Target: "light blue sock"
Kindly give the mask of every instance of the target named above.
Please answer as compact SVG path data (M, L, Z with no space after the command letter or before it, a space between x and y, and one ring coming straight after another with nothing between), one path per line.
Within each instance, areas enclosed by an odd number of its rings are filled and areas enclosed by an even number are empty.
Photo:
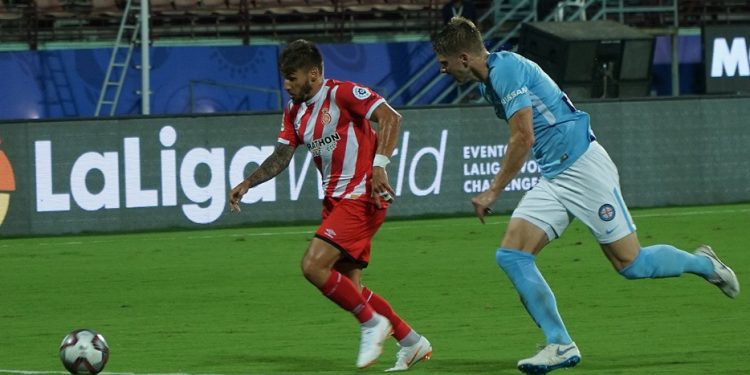
M647 247L641 249L639 254L631 264L619 271L621 275L628 279L653 278L676 277L686 273L691 273L699 275L705 278L713 274L713 264L708 258L692 254L676 248L670 245L660 244Z
M534 255L511 249L499 248L496 253L496 260L498 264L505 272L517 290L527 311L542 330L546 338L546 343L568 344L572 341L558 312L554 295L536 266Z

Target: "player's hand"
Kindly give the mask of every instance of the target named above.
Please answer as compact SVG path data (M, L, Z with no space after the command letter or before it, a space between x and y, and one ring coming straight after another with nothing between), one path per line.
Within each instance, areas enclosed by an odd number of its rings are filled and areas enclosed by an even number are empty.
M230 212L235 212L239 213L241 211L239 203L242 198L247 192L249 189L249 183L244 179L242 182L233 188L229 195L229 200Z
M391 186L390 186L385 168L379 167L373 167L373 176L371 182L372 190L371 197L378 208L382 208L381 199L389 203L393 203L395 194Z
M480 221L483 225L485 222L484 217L492 213L492 209L490 207L497 199L500 195L491 190L487 190L472 198L471 202Z

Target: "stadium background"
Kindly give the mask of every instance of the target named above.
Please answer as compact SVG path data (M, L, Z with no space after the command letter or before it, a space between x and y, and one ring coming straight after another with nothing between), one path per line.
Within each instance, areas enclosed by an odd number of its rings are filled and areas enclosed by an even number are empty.
M308 240L310 228L290 224L317 220L319 208L315 176L301 151L295 157L294 173L280 175L270 189L258 193L248 215L228 216L223 201L233 179L253 168L273 144L279 120L279 103L286 100L274 65L283 41L305 36L322 43L328 77L361 81L390 98L426 64L434 64L426 35L437 27L437 3L372 12L365 1L311 15L290 0L288 10L266 9L250 23L232 0L206 13L202 3L171 2L153 10L152 116L140 116L138 50L124 86L116 117L92 117L117 28L117 13L91 15L98 1L70 1L47 7L43 1L5 1L0 12L0 192L0 278L2 348L0 372L30 373L60 370L53 349L66 330L88 325L102 328L114 348L111 371L247 373L237 369L244 363L269 365L255 374L323 373L330 364L306 353L309 367L289 364L291 357L268 358L263 344L285 350L305 323L323 321L334 312L303 287L285 236L294 237L296 249ZM587 1L589 15L605 2L634 10L608 17L654 36L649 85L643 98L576 99L576 105L592 114L593 128L620 168L624 195L632 207L690 206L636 212L642 236L690 246L705 240L724 248L742 281L750 261L742 248L747 240L748 206L706 206L750 201L750 97L740 55L733 76L720 78L719 92L706 92L710 78L704 28L731 27L727 39L748 34L750 11L745 1ZM504 373L530 346L529 329L510 319L492 322L492 329L502 332L500 347L510 354L498 364L496 349L472 348L489 316L471 309L494 285L475 292L466 282L474 269L488 269L482 285L503 281L489 257L441 264L456 254L434 254L441 248L491 248L500 232L478 234L467 221L417 220L424 216L470 216L468 200L479 181L488 179L500 155L507 130L487 106L467 100L457 104L428 102L448 86L439 83L420 103L407 104L426 82L418 81L392 102L406 118L399 149L390 170L392 182L402 187L390 216L413 222L420 234L395 226L376 239L383 271L373 281L397 296L403 286L393 264L440 284L429 285L452 299L442 315L432 312L436 293L426 292L424 302L411 301L411 294L395 300L447 349L453 341L473 350L441 354L424 373ZM558 290L561 306L573 315L578 301L579 319L592 311L604 317L625 313L655 322L656 340L641 347L612 347L579 330L593 360L579 367L592 373L743 373L745 366L729 359L741 357L747 344L747 303L738 306L694 291L696 279L675 281L684 291L673 296L663 284L645 288L616 286L624 297L611 296L614 276L601 258L573 255L573 263L540 265L553 282L574 284L584 277L598 281L589 289ZM574 227L549 260L563 263L576 247L596 248L584 228ZM523 316L510 290L501 289L481 308L496 316ZM279 287L307 305L302 313L290 305L269 306L257 302L228 307L220 299L270 301ZM531 162L516 187L498 203L498 212L508 212L535 176ZM78 280L58 277L83 264L103 274L90 289L77 286ZM294 332L279 332L255 321L283 314L292 317ZM698 359L684 361L685 352L669 352L672 337L684 342L702 337L691 355ZM309 332L301 342L321 348L335 347L335 340ZM236 344L253 355L236 357L224 341L228 332L241 332ZM671 302L689 312L652 305L641 308L627 297ZM344 363L330 373L348 373L348 345L329 354ZM623 324L614 335L636 341L640 327ZM159 344L164 331L173 338L159 356L142 343ZM612 300L611 306L587 305L575 293ZM206 336L217 359L209 359L193 338ZM265 258L246 250L261 242L272 247ZM466 317L459 329L444 326L445 317ZM721 353L711 341L729 337L731 349ZM247 295L237 295L231 286L252 283ZM499 42L514 25L512 21L490 39ZM678 90L674 93L672 56L677 57ZM601 332L606 323L590 318L588 329ZM636 359L620 355L613 370L611 353L632 352ZM80 313L80 301L93 301L89 315ZM481 22L486 29L503 14L499 12ZM493 2L477 1L480 11L493 9ZM116 237L107 234L134 231L146 234ZM502 44L502 48L515 49L517 36ZM204 230L164 234L162 229ZM704 318L721 323L718 334ZM328 328L342 332L350 328L342 323ZM491 224L505 225L504 216L495 216ZM204 269L222 270L221 275L204 275ZM236 232L213 232L225 227L237 227ZM170 310L172 319L153 319ZM521 1L497 1L508 8ZM407 242L419 252L401 251ZM670 50L673 37L679 41L677 51ZM204 250L218 246L220 257ZM679 12L657 10L674 5ZM96 236L69 236L95 232Z
M218 46L186 46L153 47L151 58L152 71L151 80L151 113L161 115L171 114L278 111L287 99L279 75L267 73L275 71L280 45ZM0 95L0 119L39 119L93 117L112 49L100 47L7 52L0 54L0 70L6 73L3 82L4 89ZM387 97L391 96L420 68L434 59L429 41L406 41L402 42L324 43L320 47L326 59L326 75L339 79L360 81ZM700 89L701 45L700 35L680 36L681 94L698 94ZM655 96L671 94L670 44L668 36L657 36L653 62L653 80L650 90ZM116 115L140 114L140 71L132 65L125 81ZM415 86L392 101L394 106L403 106L420 86ZM139 62L140 52L135 50L133 60ZM445 88L444 84L432 89L436 93ZM417 105L429 104L422 100Z
M487 108L470 96L459 101L457 90L448 78L431 82L438 72L427 36L439 26L439 3L432 1L393 4L336 2L332 11L319 3L278 2L287 9L235 9L255 16L250 22L213 13L224 34L212 38L198 33L207 28L190 13L207 4L171 3L171 10L156 1L151 6L150 89L149 117L141 117L140 49L135 47L113 113L121 118L93 117L112 53L112 42L101 41L118 29L117 16L97 14L100 4L61 3L59 10L48 4L8 3L4 11L37 18L20 35L10 19L3 26L6 52L0 52L0 70L4 71L0 101L2 148L15 173L0 233L7 235L46 234L157 229L314 220L318 211L293 209L298 205L315 207L317 179L304 155L297 155L295 166L246 202L257 201L267 214L239 219L226 216L223 194L267 154L275 135L280 107L288 99L275 68L283 41L305 36L321 43L327 76L361 82L378 91L404 114L404 158L395 154L392 167L402 204L392 208L392 216L464 213L464 201L486 183L498 166L499 154L467 156L464 150L484 146L502 151L505 130ZM582 6L551 8L547 2L519 1L478 2L480 26L487 31L488 44L514 50L519 40L533 40L520 19L554 19L540 24L555 25L555 20L596 43L577 46L594 51L600 65L606 57L603 48L612 42L586 32L587 28L617 39L618 33L638 36L654 47L625 55L630 41L623 39L622 56L613 64L647 61L631 75L648 75L635 83L637 89L595 93L596 71L587 83L569 82L556 66L575 66L587 63L574 55L567 60L540 61L573 97L574 101L592 114L595 131L620 166L625 196L633 207L741 202L748 199L748 133L742 123L748 116L744 85L749 79L746 44L732 43L731 56L741 57L722 64L727 77L711 78L709 72L712 58L700 31L711 27L711 36L733 41L750 33L741 23L749 8L731 2L710 7L705 2L603 1L576 2ZM506 213L538 175L532 160L510 193L496 207ZM729 97L701 98L711 80L740 87ZM61 9L84 16L74 27ZM566 36L556 44L573 46L578 40ZM499 134L496 143L482 139L487 132ZM609 85L628 85L623 73ZM660 189L654 190L642 181L658 180ZM534 58L545 55L538 47L527 52ZM146 212L153 220L131 220ZM711 131L705 131L706 119L721 119L710 124ZM584 21L597 16L612 23Z

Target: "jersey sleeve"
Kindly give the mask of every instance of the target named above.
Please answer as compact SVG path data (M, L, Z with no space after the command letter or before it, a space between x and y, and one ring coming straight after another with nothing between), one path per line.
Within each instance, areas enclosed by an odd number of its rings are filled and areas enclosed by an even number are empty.
M356 84L352 82L343 82L337 87L336 97L336 101L341 104L351 115L369 120L373 112L382 103L386 100L371 89L367 87Z
M529 92L527 75L524 70L522 62L514 58L507 57L496 60L490 73L490 79L493 87L504 109L506 119L510 119L514 113L523 108L532 106L532 104Z
M295 130L293 121L292 117L290 113L291 104L286 106L283 113L282 122L278 137L278 142L284 144L289 145L293 147L297 147L298 143L298 139L297 134Z

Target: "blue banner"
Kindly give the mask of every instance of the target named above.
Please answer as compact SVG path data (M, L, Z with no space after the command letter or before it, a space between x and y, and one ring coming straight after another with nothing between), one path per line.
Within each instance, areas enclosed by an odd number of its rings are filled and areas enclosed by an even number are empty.
M278 57L281 45L252 46L152 47L150 51L151 66L151 114L162 115L193 113L224 113L254 111L278 111L288 98L277 70ZM11 52L0 52L0 119L79 118L93 117L104 80L112 51L107 48ZM429 42L403 42L399 43L374 43L320 44L325 63L324 68L327 77L355 81L367 85L387 97L391 95L423 66L434 59ZM114 115L140 114L141 95L140 50L135 50L121 90L121 95ZM412 93L407 91L402 98L392 101L392 105L401 105ZM101 113L108 113L110 107L105 107ZM437 75L438 66L435 62L434 70Z

